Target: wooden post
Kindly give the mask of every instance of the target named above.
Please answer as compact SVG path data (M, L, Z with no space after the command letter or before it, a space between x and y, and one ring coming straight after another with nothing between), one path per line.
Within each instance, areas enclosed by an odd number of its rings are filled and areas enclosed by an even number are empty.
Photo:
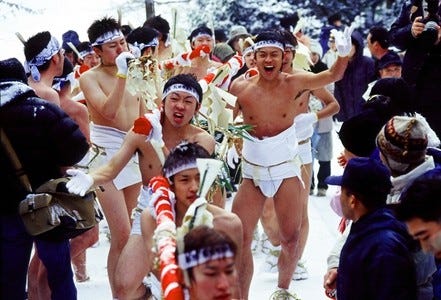
M154 1L155 0L145 0L146 15L146 19L148 19L155 16Z

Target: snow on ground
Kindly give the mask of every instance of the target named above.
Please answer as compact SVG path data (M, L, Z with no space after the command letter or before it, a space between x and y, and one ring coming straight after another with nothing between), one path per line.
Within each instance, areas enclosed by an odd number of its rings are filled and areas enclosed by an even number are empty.
M339 218L332 210L329 205L330 197L336 188L330 187L327 193L327 197L320 197L310 196L308 209L310 224L310 228L309 235L304 254L302 260L304 261L309 273L309 279L298 281L292 281L290 290L295 292L302 300L324 300L328 299L325 295L322 285L323 281L323 277L326 271L326 259L329 251L332 247L338 235L337 229ZM111 293L107 278L106 263L109 243L105 233L104 227L108 225L103 220L100 224L100 243L94 248L90 248L87 253L87 266L89 275L91 279L89 281L77 284L78 294L78 300L88 300L111 299ZM268 299L277 286L277 273L262 272L262 267L266 256L262 253L257 253L254 257L254 274L251 286L249 300L261 300ZM342 150L341 145L334 131L334 158ZM332 165L332 174L341 174L342 170L333 160ZM231 201L229 201L226 206L231 208Z

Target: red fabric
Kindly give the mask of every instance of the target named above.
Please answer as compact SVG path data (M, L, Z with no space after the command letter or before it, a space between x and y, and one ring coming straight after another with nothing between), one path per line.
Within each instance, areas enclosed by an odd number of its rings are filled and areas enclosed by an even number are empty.
M340 222L338 228L338 229L342 234L346 228L346 223L347 219L343 217Z
M210 49L209 46L205 45L202 45L196 48L190 53L189 58L191 60L198 57L201 57L201 51L205 53L205 54L209 54L210 53Z
M152 126L149 120L144 116L142 116L135 120L133 130L132 128L133 132L134 132L138 134L149 135L152 129Z

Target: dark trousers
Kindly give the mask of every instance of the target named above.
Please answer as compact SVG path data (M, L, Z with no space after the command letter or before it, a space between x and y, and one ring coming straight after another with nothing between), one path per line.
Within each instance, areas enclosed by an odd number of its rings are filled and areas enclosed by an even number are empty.
M17 300L21 300L26 299L26 281L28 268L33 242L35 242L39 256L47 270L49 286L51 290L51 299L56 300L66 299L73 300L77 299L77 293L73 278L73 274L71 266L69 240L58 242L40 240L31 236L27 233L19 215L12 215L10 216L0 216L0 299Z

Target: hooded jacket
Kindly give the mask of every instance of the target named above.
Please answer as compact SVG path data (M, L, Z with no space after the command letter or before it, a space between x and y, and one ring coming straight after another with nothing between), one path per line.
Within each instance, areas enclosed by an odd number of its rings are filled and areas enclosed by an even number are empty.
M363 216L353 223L347 240L341 252L337 284L337 295L339 300L352 299L362 300L385 299L416 299L416 279L415 266L412 258L411 241L404 225L394 217L389 209L381 208Z
M31 185L35 189L43 183L50 179L62 176L60 168L74 165L85 155L89 147L86 139L75 122L57 106L37 97L34 91L23 82L27 81L12 73L9 79L4 72L10 70L10 66L4 64L13 64L13 69L23 68L16 58L8 61L0 61L0 70L3 74L0 78L0 125L4 130L22 165L24 172L28 175ZM0 201L0 215L18 214L18 203L24 199L27 193L20 183L9 157L2 145L0 145L0 190L2 194L2 201Z

